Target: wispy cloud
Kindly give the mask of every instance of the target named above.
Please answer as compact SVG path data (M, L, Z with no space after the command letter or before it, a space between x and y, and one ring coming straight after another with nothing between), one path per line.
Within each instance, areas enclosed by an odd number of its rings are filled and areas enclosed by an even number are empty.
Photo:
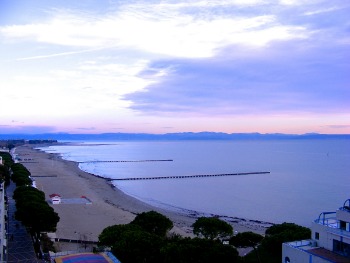
M92 49L80 50L78 51L64 52L52 54L35 56L19 58L15 59L17 61L34 60L40 59L44 59L56 57L66 56L80 54L97 51L100 50L105 49L107 48L94 48Z
M350 128L350 125L327 125L326 127L334 129L345 129Z
M45 133L54 132L56 131L56 127L52 126L43 126L23 125L15 125L17 126L11 125L0 125L0 133L3 134L24 134L22 133L29 134L38 134Z
M9 26L0 28L2 35L13 40L17 39L64 46L96 48L111 46L122 48L128 48L150 53L179 57L205 57L212 56L217 48L237 43L246 45L261 46L275 40L300 38L308 35L303 26L284 25L276 21L275 15L261 15L257 13L251 13L245 16L236 11L234 15L224 10L230 2L231 8L243 5L243 1L206 2L201 1L196 3L168 4L138 4L124 5L115 12L104 16L61 11L55 14L53 18L41 23ZM73 54L78 54L74 51L44 56L35 56L34 59ZM193 6L202 6L204 13L190 11ZM258 1L247 1L252 4ZM90 50L80 52L90 52Z

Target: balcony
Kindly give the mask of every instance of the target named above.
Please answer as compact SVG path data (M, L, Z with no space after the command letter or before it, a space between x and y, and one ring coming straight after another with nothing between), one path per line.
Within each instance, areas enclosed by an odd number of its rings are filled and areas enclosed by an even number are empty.
M340 228L340 223L338 219L336 217L336 212L322 212L319 216L314 222L318 224L319 224L332 228Z
M324 212L320 214L319 218L314 221L317 224L323 225L323 226L327 227L327 232L339 236L350 238L350 232L343 228L342 225L343 222L341 221L336 217L333 215L338 215L339 210L336 212Z

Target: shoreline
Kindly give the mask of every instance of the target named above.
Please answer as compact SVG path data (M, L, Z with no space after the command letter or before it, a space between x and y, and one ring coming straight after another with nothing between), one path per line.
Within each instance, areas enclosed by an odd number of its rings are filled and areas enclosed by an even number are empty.
M131 222L138 213L154 210L168 217L174 224L174 229L170 231L184 236L193 236L191 224L192 225L199 216L216 216L226 221L232 225L235 231L239 232L252 231L261 234L265 233L266 228L270 227L273 223L228 216L223 216L212 214L206 214L195 211L178 208L180 212L170 210L153 206L126 194L116 187L106 178L83 171L79 167L79 163L62 159L58 153L48 153L36 148L49 146L51 145L25 145L16 147L15 152L19 157L23 156L23 161L20 161L30 172L36 183L37 188L43 191L48 200L50 195L54 193L61 195L64 198L77 198L81 196L85 196L92 200L92 204L83 205L81 204L60 204L52 206L59 215L61 219L57 226L56 238L83 239L90 241L98 241L98 236L105 227L117 224L127 224Z

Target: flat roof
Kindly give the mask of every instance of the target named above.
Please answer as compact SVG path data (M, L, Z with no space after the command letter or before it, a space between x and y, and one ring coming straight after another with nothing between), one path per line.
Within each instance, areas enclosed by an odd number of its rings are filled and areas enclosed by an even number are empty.
M322 248L316 248L307 250L306 251L311 254L322 258L334 263L350 263L350 258L345 257L335 253L329 250Z

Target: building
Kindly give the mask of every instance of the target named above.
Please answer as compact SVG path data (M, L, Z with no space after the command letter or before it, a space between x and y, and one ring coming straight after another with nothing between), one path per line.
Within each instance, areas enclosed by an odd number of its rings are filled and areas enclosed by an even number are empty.
M350 198L343 203L345 204L335 212L322 212L319 216L311 225L312 235L311 239L307 240L285 243L282 246L282 263L331 263L350 263Z
M48 197L50 197L52 204L60 204L61 202L61 196L58 194L52 194Z
M0 184L0 262L5 262L6 254L7 243L6 234L6 218L7 212L6 208L4 182Z

